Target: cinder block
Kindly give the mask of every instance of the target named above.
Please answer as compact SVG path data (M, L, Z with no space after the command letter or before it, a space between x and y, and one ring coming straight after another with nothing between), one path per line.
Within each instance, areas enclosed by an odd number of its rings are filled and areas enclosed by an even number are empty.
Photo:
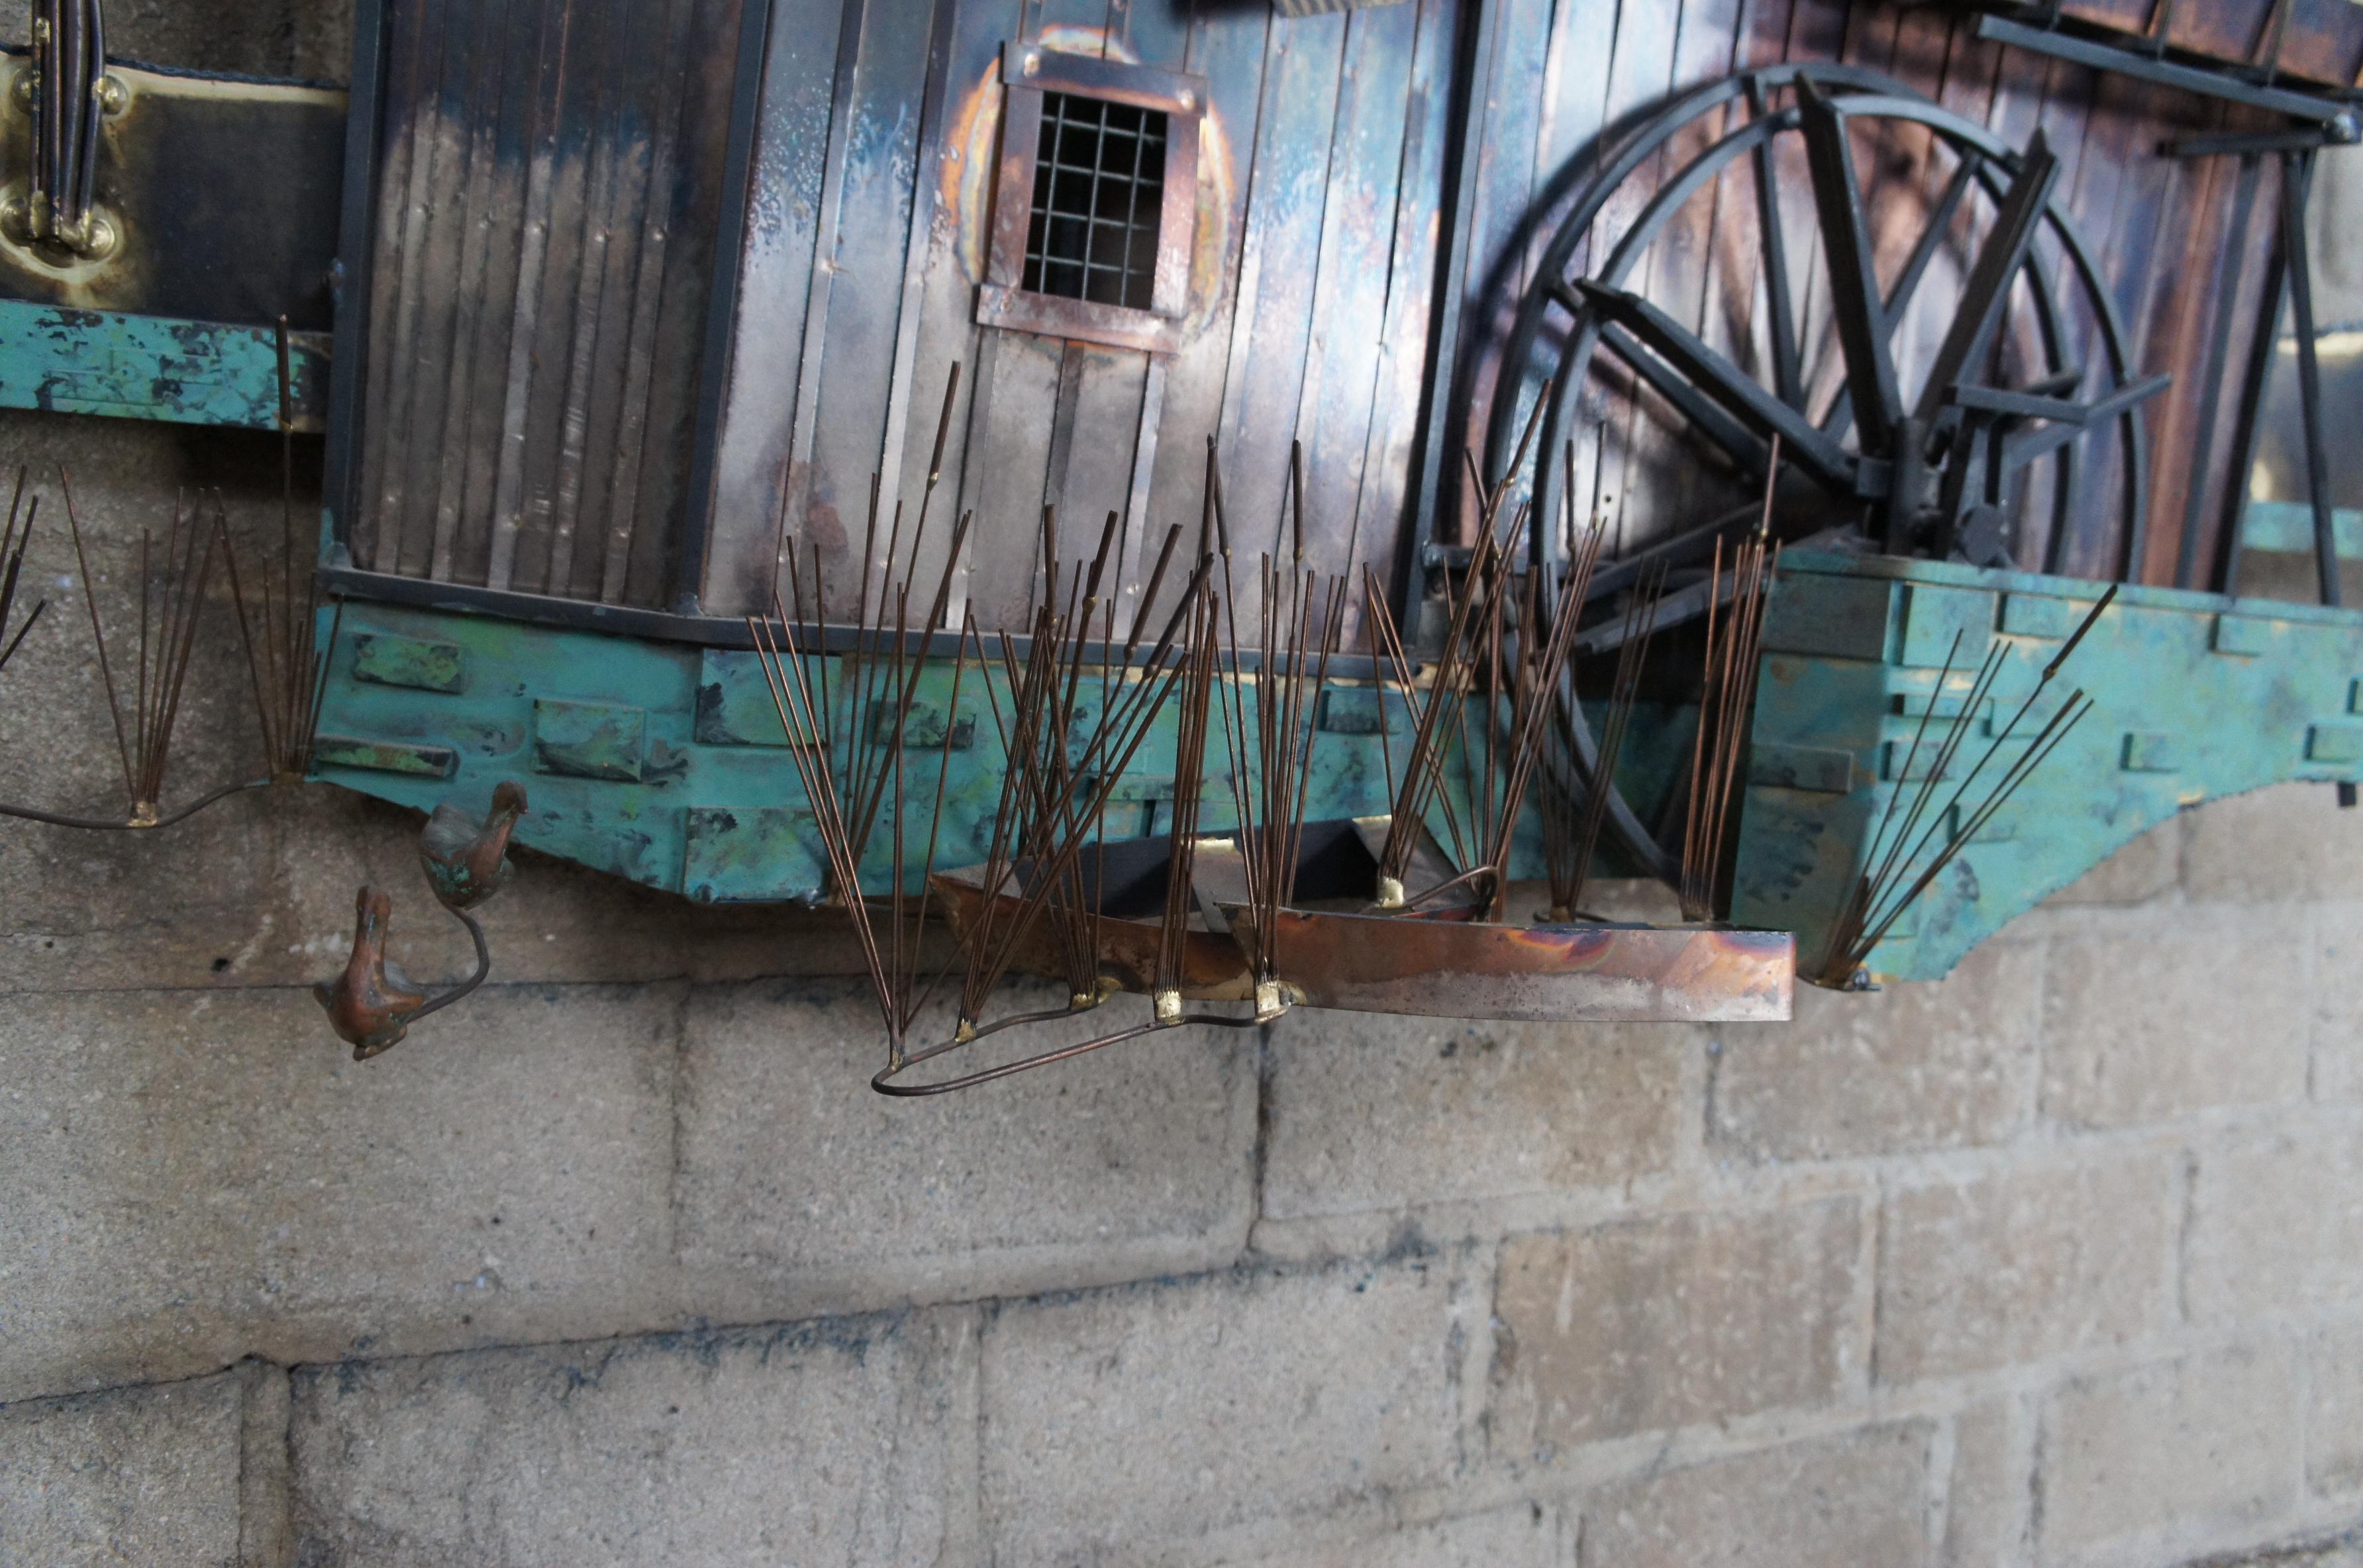
M666 1336L305 1369L297 1375L292 1445L296 1483L297 1560L310 1568L388 1564L499 1563L508 1568L746 1562L882 1565L966 1561L974 1459L973 1338L965 1312L842 1320L704 1336Z
M1497 1284L1493 1437L1498 1452L1514 1456L1781 1407L1821 1404L1852 1383L1864 1359L1857 1326L1861 1205L1850 1197L1736 1214L1682 1214L1607 1225L1572 1234L1525 1236L1503 1244Z
M2306 1473L2309 1485L2317 1493L2335 1496L2363 1489L2363 1325L2350 1322L2325 1328L2313 1335L2309 1347L2309 1403L2306 1422Z
M1538 1503L1521 1503L1477 1515L1399 1530L1379 1538L1328 1544L1268 1557L1227 1560L1223 1568L1572 1568L1576 1540L1576 1520L1556 1507Z
M1786 1027L1729 1027L1721 1031L1712 1076L1710 1139L1758 1160L1828 1159L1990 1143L2006 1140L2026 1125L2034 1108L2043 949L2025 943L1996 942L1975 950L1945 981L1895 986L1875 995L1838 994L1806 986L1797 988L1794 1022Z
M2184 819L2177 816L2160 823L2117 850L2113 856L2046 900L2051 906L2141 904L2173 890L2181 875Z
M1469 1308L1444 1262L1409 1259L1366 1266L1208 1276L1002 1306L982 1336L982 1520L995 1562L1046 1563L1151 1557L1165 1546L1246 1525L1328 1512L1351 1500L1447 1478L1459 1453L1457 1371Z
M2302 1388L2294 1350L2283 1340L2267 1341L2072 1382L2050 1396L2041 1438L2040 1542L2046 1561L2106 1546L2113 1557L2139 1553L2153 1543L2269 1520L2293 1506L2300 1492ZM2166 1560L2153 1548L2143 1560Z
M1250 1219L1256 1080L1251 1032L1193 1029L1140 1039L976 1090L935 1099L893 1100L871 1092L866 1080L884 1063L882 1024L867 985L821 980L700 988L686 1020L676 1207L683 1266L710 1274L703 1311L727 1305L733 1317L862 1308L913 1297L1007 1294L1226 1265L1239 1255ZM1028 1051L1109 1031L1125 999L1023 1042ZM1057 1001L1045 988L1004 993L998 1004L1015 1010ZM932 1014L924 1027L949 1031L949 1018Z
M0 937L0 988L24 991L302 986L333 976L350 948L354 889L364 881L389 889L394 901L392 949L415 980L448 984L473 970L473 948L463 927L436 908L416 862L420 814L324 785L235 796L163 835L82 834L17 823L0 841L0 900L13 928ZM626 982L692 977L858 973L862 967L844 917L830 911L701 906L518 846L512 854L520 874L481 912L497 972L505 983ZM13 794L0 782L0 799L53 799L30 782Z
M2200 1146L2185 1261L2188 1309L2201 1320L2227 1322L2339 1307L2363 1295L2363 1117L2344 1113L2295 1118L2274 1125L2229 1128Z
M1917 1422L1866 1429L1834 1440L1792 1443L1761 1452L1639 1479L1608 1489L1585 1505L1580 1562L1587 1568L1793 1568L1800 1564L1914 1565L1928 1562L1927 1493L1932 1427Z
M2363 1100L2363 989L2350 980L2363 964L2363 902L2317 905L2313 912L2315 939L2311 1093L2319 1101L2353 1103Z
M2229 911L2182 909L2096 921L2092 933L2055 937L2046 964L2043 1108L2047 1115L2082 1125L2119 1126L2167 1119L2203 1109L2299 1099L2306 1090L2310 1004L2304 980L2312 938L2302 912L2290 909Z
M1893 1385L2039 1360L2061 1353L2122 1342L2171 1323L2175 1309L2173 1271L2182 1190L2175 1160L2147 1154L2079 1165L2014 1165L1977 1178L1892 1188L1882 1202L1876 1373L1881 1384Z
M1271 1044L1270 1124L1262 1210L1268 1218L1289 1219L1613 1184L1663 1167L1672 1158L1688 1109L1682 1057L1701 1043L1698 1032L1680 1026L1568 1026L1298 1012L1275 1026Z
M381 1058L355 1064L303 991L85 993L15 998L0 1041L0 1392L19 1396L187 1375L257 1353L285 1363L504 1341L579 1336L671 1321L669 1176L677 989L490 988L444 1012Z
M2332 788L2320 784L2290 783L2213 801L2184 814L2183 885L2193 900L2257 902L2363 898L2363 814L2338 809Z
M196 1380L0 1407L0 1561L43 1568L130 1564L173 1568L240 1562L240 1395L238 1376L227 1374Z
M2016 1399L2000 1398L1979 1404L1956 1418L1940 1562L1947 1568L2005 1568L2025 1562L2031 1545L2033 1486L2033 1424Z

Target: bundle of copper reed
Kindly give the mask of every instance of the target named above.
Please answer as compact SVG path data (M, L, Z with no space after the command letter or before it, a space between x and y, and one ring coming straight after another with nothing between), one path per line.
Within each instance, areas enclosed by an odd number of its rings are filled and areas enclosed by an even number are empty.
M943 624L971 519L964 513L954 529L932 600L915 620L911 597L940 469L960 369L951 370L921 506L901 564L903 510L898 502L879 557L880 489L874 476L865 532L856 624L833 668L820 630L828 602L826 570L817 541L809 541L810 592L793 547L782 547L791 591L785 604L774 594L771 616L746 619L826 860L827 895L847 913L894 1056L934 986L921 983L922 939L953 743L962 664L955 663L950 712L946 716L917 898L910 899L906 872L911 783L907 735L928 641ZM862 887L862 867L872 854L882 811L892 857L883 911L874 910Z
M963 973L952 1037L915 1051L890 1040L889 1061L871 1084L888 1095L926 1095L964 1088L1071 1057L1188 1019L1160 1014L1143 1024L929 1084L898 1081L905 1070L1007 1030L1049 1022L1097 1009L1119 988L1099 973L1103 888L1096 866L1087 877L1082 856L1102 838L1108 802L1167 702L1186 685L1202 705L1209 683L1204 562L1143 664L1119 667L1114 643L1114 609L1100 602L1117 520L1112 514L1093 563L1061 570L1055 554L1055 516L1045 516L1045 602L1037 602L1025 651L1005 633L998 634L1000 671L1010 693L1006 711L992 681L983 681L1006 763L981 883L986 894L960 940ZM987 1019L991 996L1045 922L1071 994L1066 1007ZM985 652L971 616L964 621L962 645L982 665ZM1178 995L1178 953L1169 973ZM1128 646L1138 646L1138 614ZM1098 701L1082 701L1089 680Z
M316 645L319 597L311 539L298 525L294 501L293 375L287 321L283 315L276 326L282 480L278 557L263 562L255 576L256 601L250 607L237 553L226 525L227 509L216 493L216 511L237 617L260 722L266 770L274 783L300 782L309 772L319 712L326 698L328 661L341 620L342 602L338 601L326 646Z
M21 620L15 618L21 574L39 506L38 495L27 502L28 469L20 465L4 525L0 524L0 670L5 668L46 608L47 598L38 599Z
M2056 655L2048 661L2008 723L1992 730L1992 739L1939 810L1928 812L1939 783L1952 777L1958 753L1988 702L2011 647L1999 640L1991 646L1927 766L1919 767L1922 746L1937 707L1942 707L1959 650L1960 635L1957 631L1936 684L1931 690L1861 870L1834 923L1814 983L1832 988L1858 988L1865 983L1864 963L1903 915L2094 705L2080 687L2054 711L1975 806L1962 812L1969 790L2006 743L2017 735L2030 711L2117 594L2112 583ZM1899 824L1894 813L1897 802L1916 781L1910 804Z
M1747 746L1763 635L1763 612L1770 570L1778 564L1778 546L1769 544L1769 527L1780 447L1774 436L1758 525L1754 536L1735 548L1730 574L1724 573L1722 541L1716 542L1707 596L1707 665L1689 777L1679 894L1684 920L1702 922L1722 919L1728 895L1721 886L1724 849L1737 804L1736 790L1740 761Z
M1259 1020L1270 1020L1289 1005L1278 981L1277 916L1293 897L1309 796L1313 743L1332 652L1340 641L1348 598L1343 577L1324 580L1306 563L1301 446L1292 447L1290 505L1285 521L1292 545L1285 569L1268 551L1258 558L1259 613L1254 679L1248 680L1237 633L1231 551L1218 474L1209 474L1223 566L1225 613L1230 638L1230 657L1218 694L1231 761L1231 795L1237 823L1237 842L1246 885L1248 919L1231 927L1247 957Z
M61 483L128 799L128 814L122 822L75 818L11 807L8 813L72 826L155 828L183 819L227 794L252 785L240 783L210 793L167 817L160 810L207 581L223 531L219 517L203 518L184 495L177 500L161 552L149 530L142 530L135 559L139 598L136 659L128 692L119 689L68 474L61 469Z
M1501 518L1508 487L1487 489L1471 460L1470 479L1480 506L1470 564L1451 598L1448 627L1425 692L1413 684L1400 634L1373 584L1366 584L1367 630L1375 662L1391 664L1414 718L1412 741L1399 778L1390 751L1386 757L1392 804L1389 829L1381 852L1375 901L1381 909L1411 909L1470 879L1467 870L1445 883L1414 892L1403 885L1414 857L1427 834L1431 812L1442 816L1457 865L1489 869L1492 859L1480 823L1475 835L1465 838L1444 786L1455 737L1465 766L1469 765L1466 705L1491 664L1498 664L1498 639L1488 635L1503 609L1503 593L1509 587L1508 547L1526 520L1523 506L1503 528ZM1522 469L1550 393L1545 383L1507 472ZM1497 877L1481 896L1489 907L1501 894ZM1493 753L1490 723L1486 742L1490 768ZM1514 823L1514 812L1500 830L1504 836ZM1492 792L1489 786L1477 799L1485 802Z

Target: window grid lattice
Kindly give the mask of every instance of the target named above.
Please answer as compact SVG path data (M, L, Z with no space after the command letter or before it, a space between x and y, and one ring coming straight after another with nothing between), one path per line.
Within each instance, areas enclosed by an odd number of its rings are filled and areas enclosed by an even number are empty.
M1162 204L1167 119L1165 113L1069 94L1046 93L1044 99L1022 286L1026 291L1147 311L1152 304Z

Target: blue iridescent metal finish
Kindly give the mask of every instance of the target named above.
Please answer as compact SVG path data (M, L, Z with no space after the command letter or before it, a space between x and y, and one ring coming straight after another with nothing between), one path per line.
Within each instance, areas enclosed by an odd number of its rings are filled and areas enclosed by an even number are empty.
M2363 613L2164 589L2126 587L1960 801L1966 815L2074 688L2083 688L2096 706L1876 947L1867 966L1875 978L1938 979L1979 943L2146 831L2187 806L2288 780L2363 780ZM1782 558L1769 602L1736 872L1735 922L1795 931L1802 968L1816 968L1849 881L1863 867L1891 795L1917 784L1991 645L2006 646L2005 663L1949 773L1966 777L2103 588L2080 580L1922 561L1799 553ZM1912 738L1930 701L1936 711L1915 762ZM1939 779L1929 809L1942 809L1960 786ZM1950 831L1939 825L1930 855Z

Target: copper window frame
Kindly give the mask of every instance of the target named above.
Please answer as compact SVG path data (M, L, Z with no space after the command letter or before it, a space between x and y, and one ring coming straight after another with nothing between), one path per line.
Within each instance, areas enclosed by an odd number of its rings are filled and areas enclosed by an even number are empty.
M1003 48L1001 148L984 281L978 287L975 318L979 324L1157 354L1176 353L1189 304L1190 274L1194 246L1200 127L1207 90L1204 77L1044 49L1039 44L1011 42ZM1168 116L1164 174L1151 307L1144 310L1024 290L1022 284L1045 95L1051 91L1163 112Z

